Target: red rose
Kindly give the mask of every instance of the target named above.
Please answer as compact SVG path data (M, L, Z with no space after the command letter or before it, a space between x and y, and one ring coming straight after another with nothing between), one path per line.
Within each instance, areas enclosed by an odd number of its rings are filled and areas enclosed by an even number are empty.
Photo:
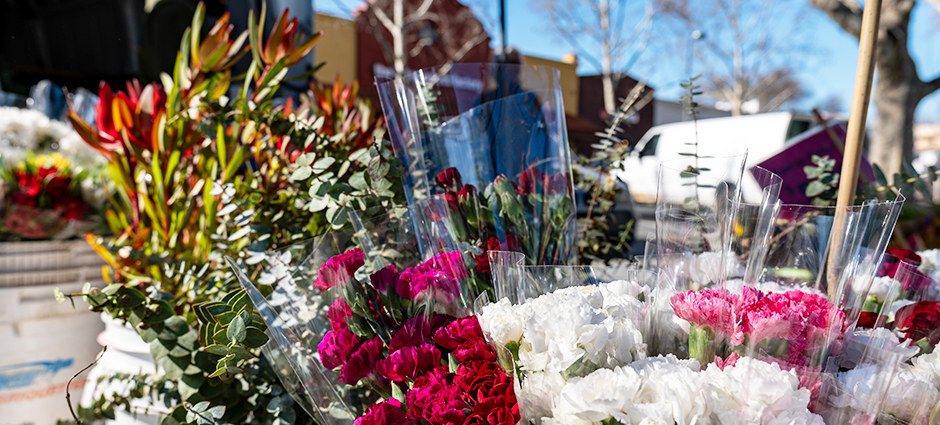
M914 304L903 307L897 311L895 317L896 329L905 334L905 337L915 342L927 338L932 346L937 345L940 341L940 302L926 301L922 301Z
M515 403L508 404L502 397L493 397L476 405L466 419L463 425L512 425L516 423L520 417L518 405Z
M457 319L437 330L434 336L434 342L447 350L453 350L469 340L482 340L483 334L477 318L473 316Z
M879 316L878 312L862 312L859 318L857 325L863 328L872 328L874 327Z
M343 298L339 298L328 308L327 315L332 329L336 330L341 329L349 329L345 318L353 316L351 310L347 302Z
M463 186L461 176L458 170L454 167L451 167L441 172L436 176L435 181L439 186L447 191L456 191Z
M548 184L549 184L549 192L559 194L566 194L569 185L570 179L568 179L566 175L562 174L557 174L550 177Z
M371 406L367 410L364 415L355 420L354 425L402 425L410 423L399 401L395 399L390 399L389 401L381 402Z
M522 172L519 177L519 182L517 188L517 190L520 195L526 196L531 193L538 193L538 187L539 183L543 183L547 180L545 174L536 168L532 167Z
M19 191L31 197L36 196L39 194L42 188L42 180L36 176L28 174L24 172L19 171L15 173L19 188Z
M915 263L916 265L920 265L923 259L915 252L911 250L894 248L895 249L887 249L886 253L903 260L907 260L911 263Z
M491 271L487 251L482 254L474 257L475 262L476 264L475 269L480 273L487 273Z
M457 194L453 192L449 191L443 194L444 197L449 210L452 211L460 211L460 206Z
M470 185L463 185L459 190L457 194L459 202L464 203L473 200L477 199L477 187Z

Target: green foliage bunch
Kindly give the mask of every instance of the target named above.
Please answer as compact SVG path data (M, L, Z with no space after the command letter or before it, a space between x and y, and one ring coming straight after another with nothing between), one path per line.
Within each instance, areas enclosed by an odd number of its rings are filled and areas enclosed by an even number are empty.
M86 237L107 264L102 273L109 284L103 289L87 287L80 295L94 311L102 311L134 328L151 349L151 354L164 373L159 376L114 376L132 382L131 390L106 395L83 413L87 418L113 418L115 406L129 406L127 400L140 396L169 411L162 424L206 423L303 424L313 421L281 387L269 361L258 350L266 341L264 325L222 258L233 257L254 280L261 274L266 253L318 235L342 221L344 207L358 208L366 218L404 196L395 175L402 167L384 144L374 146L371 141L383 135L383 125L366 102L356 99L354 85L333 87L327 100L322 89L311 91L298 109L290 102L277 106L274 97L289 68L309 53L320 34L303 38L285 12L277 19L266 44L262 38L265 9L257 20L252 10L247 31L235 37L225 15L202 41L199 36L205 9L201 4L183 39L173 74L162 76L162 86L129 84L128 90L103 98L98 128L93 128L72 113L71 119L82 138L109 158L109 171L118 188L106 217L115 238ZM247 74L232 77L231 65L250 52L252 60ZM233 82L242 84L238 90L228 90Z

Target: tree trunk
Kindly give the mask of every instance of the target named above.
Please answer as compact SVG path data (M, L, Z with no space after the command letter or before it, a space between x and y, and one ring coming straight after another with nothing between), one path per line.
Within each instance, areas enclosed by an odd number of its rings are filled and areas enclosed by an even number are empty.
M903 158L913 158L913 134L914 114L920 99L909 80L891 80L882 76L890 70L883 67L884 71L879 70L879 74L874 93L874 103L877 109L878 120L875 127L872 141L868 151L868 159L882 168L888 176L902 169Z
M908 35L911 13L916 2L912 0L884 0L877 45L876 63L877 79L874 88L873 97L878 113L878 120L868 152L868 159L879 165L888 176L900 171L904 158L913 158L913 131L914 113L919 103L924 97L940 88L940 78L928 82L922 81L908 49ZM827 14L848 33L858 38L861 26L862 11L849 8L839 0L810 0L813 5Z

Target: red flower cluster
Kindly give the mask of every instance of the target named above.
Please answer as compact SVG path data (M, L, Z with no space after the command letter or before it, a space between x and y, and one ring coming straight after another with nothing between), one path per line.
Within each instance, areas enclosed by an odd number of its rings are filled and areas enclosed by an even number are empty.
M446 325L433 329L435 324L443 324L438 316L430 321L423 319L409 321L392 339L392 345L408 344L391 351L387 357L376 364L377 374L404 389L404 404L394 399L374 405L361 417L354 421L356 425L420 423L443 424L515 424L520 417L513 389L513 379L506 375L496 362L495 350L484 342L477 318L448 319ZM448 352L459 365L453 371L441 360Z
M28 167L15 171L13 176L14 186L8 196L10 205L4 219L4 224L10 231L23 237L32 239L48 237L53 229L48 225L40 223L37 219L55 217L50 225L54 226L56 221L62 220L69 221L85 218L89 208L79 193L72 190L73 180L67 170L61 170L53 165L45 167Z
M884 260L877 271L878 276L885 276L894 278L901 263L903 262L912 264L916 266L920 265L922 261L921 257L911 250L895 248L897 249L888 249Z
M895 323L896 329L902 333L905 337L915 342L925 338L929 341L931 346L936 346L940 341L940 302L932 301L923 301L903 307L896 312L895 319Z

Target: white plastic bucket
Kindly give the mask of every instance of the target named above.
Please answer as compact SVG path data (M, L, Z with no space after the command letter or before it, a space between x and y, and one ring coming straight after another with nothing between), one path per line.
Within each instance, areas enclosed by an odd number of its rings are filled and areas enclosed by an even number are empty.
M57 419L71 418L65 399L65 389L70 377L93 361L100 348L95 342L95 337L103 327L97 315L78 305L79 312L72 312L70 304L58 305L53 296L54 286L35 286L22 288L0 288L0 301L4 307L0 315L3 319L0 323L0 425L53 425ZM73 403L80 399L85 380L81 375L72 382L71 390ZM80 291L82 284L60 285L63 291ZM8 307L12 300L16 300L14 315L8 314ZM38 296L43 293L48 294L45 299ZM61 313L63 307L68 309L68 313Z
M102 395L116 391L123 392L124 386L121 382L97 383L99 377L112 375L116 373L137 374L154 374L159 370L150 353L149 345L141 339L135 330L110 317L106 313L102 313L100 319L105 325L105 330L98 335L97 340L99 344L109 347L97 364L89 373L81 400L81 405L88 406ZM170 410L160 403L152 405L140 400L135 400L130 403L132 411L128 412L119 407L115 406L115 420L106 421L110 425L158 425L160 421Z
M50 242L30 242L0 243L0 425L52 425L59 419L71 419L65 399L65 387L72 376L93 361L100 349L95 339L104 327L97 315L89 311L86 304L79 299L74 310L69 302L59 304L54 297L54 288L58 287L63 293L78 293L88 280L95 286L101 286L101 267L103 263L84 241L54 241ZM86 380L83 375L72 381L71 391L73 403L77 404Z

